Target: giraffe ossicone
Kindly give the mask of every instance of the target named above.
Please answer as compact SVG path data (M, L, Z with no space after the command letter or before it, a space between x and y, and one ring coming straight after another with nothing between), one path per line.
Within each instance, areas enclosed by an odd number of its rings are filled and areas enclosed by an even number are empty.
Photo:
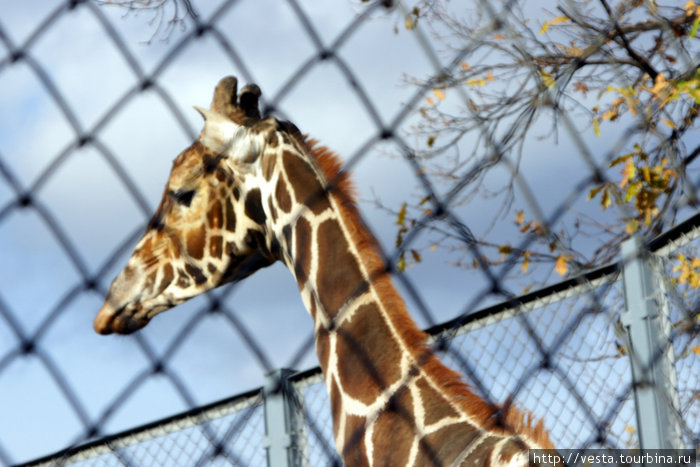
M284 262L296 280L304 303L314 321L316 350L330 397L336 446L347 466L376 465L528 465L528 448L553 448L541 422L533 424L529 416L511 407L499 408L485 402L433 354L393 286L374 239L359 217L348 178L335 155L302 135L294 124L260 116L258 102L261 92L256 85L247 85L237 94L237 79L228 76L218 83L209 109L196 108L204 118L204 127L198 139L176 158L159 206L127 264L113 282L94 322L96 332L128 334L142 328L157 314L222 284L240 280L278 260Z

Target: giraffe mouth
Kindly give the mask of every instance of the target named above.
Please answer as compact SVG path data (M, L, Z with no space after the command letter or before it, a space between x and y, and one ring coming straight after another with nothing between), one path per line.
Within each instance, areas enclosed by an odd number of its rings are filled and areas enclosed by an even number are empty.
M150 317L146 316L139 316L139 310L129 306L125 305L115 310L109 304L105 303L97 315L94 321L94 328L97 333L104 335L115 333L125 335L130 334L146 326L150 322Z

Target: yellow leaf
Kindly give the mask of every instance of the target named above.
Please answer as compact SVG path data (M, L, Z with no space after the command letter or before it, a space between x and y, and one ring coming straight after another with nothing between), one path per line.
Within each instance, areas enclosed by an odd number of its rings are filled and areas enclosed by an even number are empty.
M700 355L700 346L692 346L691 348L692 352L696 355Z
M599 121L597 117L593 117L593 121L592 121L594 132L596 137L599 137L600 135L600 128Z
M426 100L428 104L428 105L433 106L434 104L434 99L433 101L432 97L427 97Z
M689 33L689 38L693 39L694 38L696 37L698 29L699 29L700 25L700 15L696 11L697 16L693 24Z
M414 249L412 249L411 252L413 258L415 262L419 263L422 260L420 255L418 251Z
M407 204L404 202L401 207L399 212L398 212L396 224L402 226L404 225L407 207Z
M445 98L445 92L437 88L436 88L432 90L435 96L438 100L444 100Z
M473 78L467 80L466 83L471 86L482 86L486 84L486 80L482 78Z
M472 68L471 67L467 62L462 62L461 61L460 66L463 70L468 71Z
M590 200L594 198L605 186L606 185L600 185L599 187L593 188L589 191L589 194L587 200Z
M673 129L677 128L676 127L675 123L670 120L663 118L661 121L669 127L669 128Z
M486 80L490 82L493 82L495 78L494 77L493 73L490 70L486 75Z
M633 158L629 157L626 162L625 166L622 171L622 178L620 182L620 187L623 188L635 177L636 173L636 169Z
M612 109L602 114L601 119L603 120L607 120L614 121L619 115L617 109Z
M612 202L609 191L608 186L605 186L605 188L601 197L601 205L603 209L604 210L608 208L612 203Z
M521 210L516 212L515 221L516 225L521 225L524 221L524 212Z
M616 158L612 160L609 164L610 169L611 168L623 162L625 162L632 157L633 157L633 154L628 154Z
M548 72L544 69L540 69L540 75L542 79L543 83L546 86L550 88L554 87L555 83L555 80L553 76Z
M498 247L498 252L503 255L507 255L511 253L512 249L509 245L503 245Z
M628 221L626 225L625 232L630 235L635 233L636 232L638 228L638 224L637 220L633 219L633 220Z
M558 16L550 20L548 20L544 22L539 32L541 34L542 34L546 33L551 25L555 25L569 20L570 19L564 16Z
M493 38L497 40L501 40L505 38L505 36L501 34L495 34L494 33Z
M624 201L628 202L636 196L637 196L640 191L642 190L643 186L642 182L640 181L630 183L627 190L626 191Z
M405 27L407 30L411 30L415 28L417 24L418 19L417 16L416 16L412 14L408 14L405 19Z
M406 262L404 256L402 255L399 259L397 263L397 268L398 272L402 273L405 271L406 267Z
M627 425L625 428L625 431L630 434L632 434L636 431L634 426Z
M523 258L522 271L523 273L527 273L530 263L530 253L531 252L527 251L523 254Z
M569 257L565 255L561 255L556 259L555 266L555 270L559 275L564 276L568 271L568 265Z

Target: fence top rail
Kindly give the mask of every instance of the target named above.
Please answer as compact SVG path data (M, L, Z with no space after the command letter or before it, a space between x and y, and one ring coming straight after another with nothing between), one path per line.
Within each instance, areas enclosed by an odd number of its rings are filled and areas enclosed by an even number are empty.
M621 270L622 260L593 269L576 276L496 304L446 322L438 324L426 330L429 335L435 338L448 331L460 334L476 327L481 327L540 307L545 304L553 303L578 294L583 290L595 288L607 281ZM700 237L700 212L647 242L646 247L650 252L660 255L665 255Z
M122 448L193 426L199 425L209 420L221 417L262 404L263 396L263 387L255 389L151 422L91 441L80 445L67 448L17 466L24 467L46 465L55 465L56 459L62 459L66 462L72 462L87 458L95 457L114 448Z

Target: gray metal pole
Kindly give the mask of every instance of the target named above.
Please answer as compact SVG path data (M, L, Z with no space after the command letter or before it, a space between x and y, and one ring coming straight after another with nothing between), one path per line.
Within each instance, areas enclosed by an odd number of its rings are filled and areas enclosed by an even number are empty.
M673 364L673 351L670 339L671 327L662 278L658 271L657 259L649 252L641 239L634 237L622 243L621 247L623 267L623 282L626 311L622 313L621 321L627 331L628 341L628 351L631 361L635 403L640 445L640 449L667 449L680 448L680 427L678 417L678 401L676 373Z
M288 369L278 369L266 375L266 382L264 390L264 404L266 435L267 463L269 467L297 467L302 465L303 459L302 446L303 442L304 424L302 404L297 396L289 378L295 371Z

